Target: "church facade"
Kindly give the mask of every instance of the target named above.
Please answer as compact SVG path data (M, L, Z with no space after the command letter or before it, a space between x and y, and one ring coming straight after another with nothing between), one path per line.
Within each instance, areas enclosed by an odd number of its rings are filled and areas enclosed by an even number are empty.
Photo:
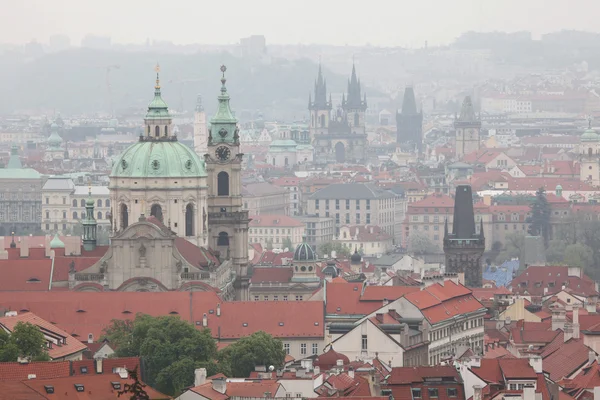
M314 102L310 95L308 107L310 114L310 120L309 135L315 151L315 158L321 164L340 163L357 163L366 160L366 151L367 139L365 123L365 115L367 107L366 94L361 95L361 86L360 81L357 77L354 64L351 76L348 82L347 94L343 95L342 104L332 113L332 105L331 94L327 100L327 85L320 66L317 79L314 86Z
M177 140L167 105L162 98L158 70L154 95L144 120L144 128L138 142L126 149L116 160L110 176L111 224L111 243L105 254L92 266L83 270L73 269L69 275L69 286L74 290L162 291L171 290L216 290L226 299L247 299L247 280L248 212L242 210L241 187L241 160L237 122L231 111L222 66L223 76L218 112L211 122L205 154L201 157ZM84 247L95 248L95 235L94 202L91 200L84 222Z

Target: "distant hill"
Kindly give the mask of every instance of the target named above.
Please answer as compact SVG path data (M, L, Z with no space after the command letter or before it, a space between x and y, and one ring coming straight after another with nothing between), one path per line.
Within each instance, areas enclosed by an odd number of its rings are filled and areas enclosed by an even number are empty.
M215 111L220 84L220 65L227 65L228 90L232 98L232 105L238 114L255 114L259 110L268 118L276 118L286 112L297 118L305 117L309 91L313 88L318 69L316 64L306 59L294 60L274 59L268 64L253 63L228 53L216 54L161 54L155 53L106 51L87 49L77 49L64 52L46 55L33 61L25 62L14 56L0 56L0 83L4 93L0 98L0 113L9 113L22 110L54 110L67 114L89 113L110 110L107 83L107 67L111 66L110 77L113 105L118 115L126 111L142 111L151 99L155 77L154 66L158 60L161 67L161 83L164 98L172 109L193 110L197 94L203 94L205 108L209 114ZM329 89L340 92L345 89L347 78L325 70Z

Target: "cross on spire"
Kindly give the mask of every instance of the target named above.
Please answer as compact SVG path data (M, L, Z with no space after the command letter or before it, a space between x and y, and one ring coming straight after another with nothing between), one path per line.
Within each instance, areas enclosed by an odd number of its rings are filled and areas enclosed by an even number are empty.
M155 88L158 89L160 88L160 82L159 77L160 67L158 63L158 61L154 69L156 73L156 81Z

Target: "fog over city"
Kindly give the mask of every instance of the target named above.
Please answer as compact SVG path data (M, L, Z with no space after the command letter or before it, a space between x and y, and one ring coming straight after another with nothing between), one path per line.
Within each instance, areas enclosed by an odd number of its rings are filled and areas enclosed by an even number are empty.
M86 398L209 400L357 399L393 400L600 400L600 37L598 1L514 0L330 1L125 1L34 0L4 2L0 27L0 283L0 400Z

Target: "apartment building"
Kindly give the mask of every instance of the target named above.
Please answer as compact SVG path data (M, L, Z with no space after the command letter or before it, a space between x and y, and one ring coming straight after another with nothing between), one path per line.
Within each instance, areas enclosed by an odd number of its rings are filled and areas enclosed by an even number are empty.
M298 244L302 243L302 239L305 234L305 226L303 222L295 218L284 215L262 214L263 215L251 216L251 221L249 225L249 239L251 243L260 243L263 248L285 249L287 240L291 241L290 251L295 248Z

